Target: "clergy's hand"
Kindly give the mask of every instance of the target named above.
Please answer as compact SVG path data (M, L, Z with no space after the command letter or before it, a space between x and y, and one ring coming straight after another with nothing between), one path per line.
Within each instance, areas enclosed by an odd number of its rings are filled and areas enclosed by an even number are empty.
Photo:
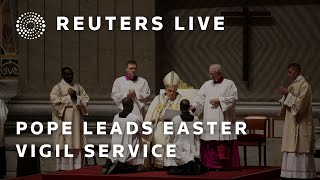
M196 110L196 107L192 106L191 105L190 109L193 114Z
M220 100L217 98L213 98L215 99L211 99L210 102L211 104L215 106L219 106L220 104Z
M76 91L71 88L69 88L68 91L68 93L73 101L76 101L77 99Z
M128 98L129 97L133 98L136 97L136 94L134 90L129 90L128 94Z
M152 122L150 123L154 124L158 121L155 119L154 119L150 121Z
M289 91L287 88L281 87L280 90L281 94L282 94L286 96L288 95Z

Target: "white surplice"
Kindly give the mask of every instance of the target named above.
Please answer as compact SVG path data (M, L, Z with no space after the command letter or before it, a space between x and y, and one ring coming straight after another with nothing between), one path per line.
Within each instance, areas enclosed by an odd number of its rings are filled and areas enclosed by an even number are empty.
M195 117L193 121L186 122L182 120L181 115L177 116L172 119L173 125L173 135L169 135L167 140L169 145L170 144L174 144L175 146L175 151L176 157L173 158L169 157L165 157L164 160L164 166L178 166L186 164L190 161L194 161L194 158L199 158L200 156L200 146L199 135L194 135L193 132L193 123L197 121L199 121L199 119ZM181 124L181 123L185 123L186 126L188 130L189 134L187 134L183 132L179 134L177 134L178 131Z
M203 129L204 131L200 138L201 139L207 141L216 140L233 140L237 138L234 131L236 126L234 124L236 119L235 116L235 104L238 98L237 89L233 81L227 79L223 79L222 83L216 83L212 80L207 81L203 84L195 97L194 97L192 105L197 108L195 114L199 114L203 111ZM221 122L231 122L231 135L222 135L221 128ZM214 107L209 101L215 98L218 98L220 102L220 106ZM214 134L210 132L210 126L207 125L207 122L217 122L217 124L214 128Z
M136 98L134 100L134 107L132 113L138 116L142 119L144 118L145 112L145 106L148 96L149 98L150 93L150 89L147 82L144 78L140 77L138 77L136 81L128 80L127 80L125 76L124 76L117 78L114 82L112 90L111 97L117 106L120 113L123 109L122 104L122 100L126 97L127 97L128 92L133 89L134 90L136 94Z

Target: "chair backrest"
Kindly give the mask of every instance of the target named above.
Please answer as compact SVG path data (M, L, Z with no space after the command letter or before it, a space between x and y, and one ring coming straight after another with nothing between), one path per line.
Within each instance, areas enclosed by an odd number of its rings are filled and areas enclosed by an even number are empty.
M262 130L264 135L266 135L266 126L268 118L265 116L249 116L245 117L244 121L246 124L246 130L250 132L248 133L255 134L256 134L256 130Z

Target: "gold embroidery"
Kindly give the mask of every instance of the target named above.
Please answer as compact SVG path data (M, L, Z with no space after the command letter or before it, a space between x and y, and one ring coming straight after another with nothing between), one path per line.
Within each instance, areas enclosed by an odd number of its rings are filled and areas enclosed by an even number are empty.
M181 80L177 88L180 89L194 89L194 87L188 85Z
M292 86L291 85L288 89L289 93L294 94L295 90L296 89Z

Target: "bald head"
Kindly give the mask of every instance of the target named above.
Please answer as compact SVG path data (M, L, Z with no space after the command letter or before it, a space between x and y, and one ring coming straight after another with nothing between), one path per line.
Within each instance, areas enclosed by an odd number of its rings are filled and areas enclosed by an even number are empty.
M190 103L189 100L185 99L183 99L182 101L181 99L180 106L180 110L183 112L189 111L190 107Z

